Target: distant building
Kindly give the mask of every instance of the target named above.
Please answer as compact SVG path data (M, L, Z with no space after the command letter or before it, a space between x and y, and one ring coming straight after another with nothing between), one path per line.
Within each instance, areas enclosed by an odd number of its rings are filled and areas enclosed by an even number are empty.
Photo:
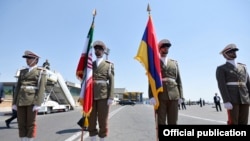
M80 94L81 90L81 85L79 83L75 83L67 81L65 82L68 87L69 90L72 95L73 96L78 98Z
M116 101L123 100L131 100L137 102L143 102L143 92L130 92L125 89L127 88L115 88L114 91L114 96ZM70 92L76 101L78 99L81 91L81 85L79 83L75 83L68 81L65 82ZM16 83L17 82L3 82L4 89L5 95L9 95L13 94Z
M125 89L127 88L115 88L114 93L115 97L119 99L120 100L131 100L137 102L143 102L143 92L130 92Z

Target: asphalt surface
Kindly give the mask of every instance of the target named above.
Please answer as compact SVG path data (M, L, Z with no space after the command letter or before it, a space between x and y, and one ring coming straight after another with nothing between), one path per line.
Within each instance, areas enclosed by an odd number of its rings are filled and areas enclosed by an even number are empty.
M107 138L108 141L150 141L155 140L156 134L155 129L154 110L152 105L142 104L137 104L134 106L129 106L131 105L123 106L117 105L111 106L110 110L109 119L109 134ZM36 141L81 141L81 135L84 141L90 141L88 132L82 133L77 124L76 126L76 122L79 118L81 109L79 108L74 111L70 112L54 114L47 115L38 117L38 123L39 127L38 134ZM200 129L200 127L206 127L206 125L226 125L227 118L227 114L225 109L223 108L221 112L217 112L213 105L206 105L202 107L198 105L193 105L191 106L187 105L185 110L179 110L178 125L198 125ZM11 107L0 107L0 125L2 126L0 134L1 138L0 140L8 140L13 141L18 139L18 133L16 121L13 122L11 129L6 129L5 125L4 120L11 116L6 116L11 113ZM10 136L14 134L15 138Z

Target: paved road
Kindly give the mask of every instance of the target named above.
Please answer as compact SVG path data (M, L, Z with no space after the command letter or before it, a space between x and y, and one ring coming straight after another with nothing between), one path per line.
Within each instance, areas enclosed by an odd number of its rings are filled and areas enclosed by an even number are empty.
M118 106L120 105L111 106L110 110L109 119L109 135L107 138L108 141L154 141L156 136L155 127L154 113L153 106L149 105L138 104L134 106ZM76 110L68 112L56 113L51 114L47 115L39 115L37 119L38 129L38 133L36 141L80 141L82 133L79 127L76 123L79 119L81 115L81 109L76 107ZM181 125L226 125L226 117L227 119L226 111L218 112L210 105L207 105L200 108L197 104L192 106L187 106L187 110L180 110L178 124ZM18 136L17 124L15 120L11 125L13 127L9 129L5 127L4 120L10 116L2 115L0 118L0 134L1 140L15 141L19 140ZM84 132L83 136L84 141L89 141L88 132Z

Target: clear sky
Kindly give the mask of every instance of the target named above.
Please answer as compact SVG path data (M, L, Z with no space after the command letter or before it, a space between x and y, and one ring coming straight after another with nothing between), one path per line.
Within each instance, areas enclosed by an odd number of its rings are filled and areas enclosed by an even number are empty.
M147 5L150 4L152 17L157 36L158 41L164 38L170 39L172 45L168 57L178 61L183 84L184 97L187 99L196 100L201 98L211 102L215 92L219 92L215 75L216 67L226 62L225 59L219 53L227 44L234 43L239 47L237 61L250 66L250 60L249 56L250 48L250 20L249 16L250 10L250 0L163 0L159 1L155 0L0 0L0 47L1 51L0 60L0 81L4 81L12 82L17 80L14 77L17 70L27 64L22 57L25 50L30 50L35 52L40 55L39 66L48 58L51 65L51 69L60 72L63 76L65 80L78 83L75 73L76 69L92 19L92 13L95 8L97 12L95 20L94 40L102 40L111 50L108 59L115 64L115 88L125 88L129 91L136 91L143 92L145 97L147 97L148 82L144 67L134 58L136 54L145 29L148 18Z

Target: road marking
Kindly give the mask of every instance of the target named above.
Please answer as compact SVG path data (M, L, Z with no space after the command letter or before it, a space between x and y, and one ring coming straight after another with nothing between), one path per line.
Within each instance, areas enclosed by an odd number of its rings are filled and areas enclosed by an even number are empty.
M82 131L80 131L76 133L64 141L73 141L77 139L78 137L79 139L82 134ZM124 106L121 107L109 113L109 115L108 119L110 119L111 118L121 110L126 107ZM88 132L84 132L87 133L83 135L83 139L86 139L89 135L89 133ZM78 141L82 140L80 139L78 140L76 141Z
M182 116L192 118L203 120L214 122L220 123L227 124L227 122L223 121L216 120L205 118L194 116L184 114L180 113L177 115ZM150 104L149 107L152 107Z
M203 118L200 117L187 115L183 114L178 114L181 116L183 116L197 119L209 121L221 123L227 123L224 121L220 121L211 119Z

